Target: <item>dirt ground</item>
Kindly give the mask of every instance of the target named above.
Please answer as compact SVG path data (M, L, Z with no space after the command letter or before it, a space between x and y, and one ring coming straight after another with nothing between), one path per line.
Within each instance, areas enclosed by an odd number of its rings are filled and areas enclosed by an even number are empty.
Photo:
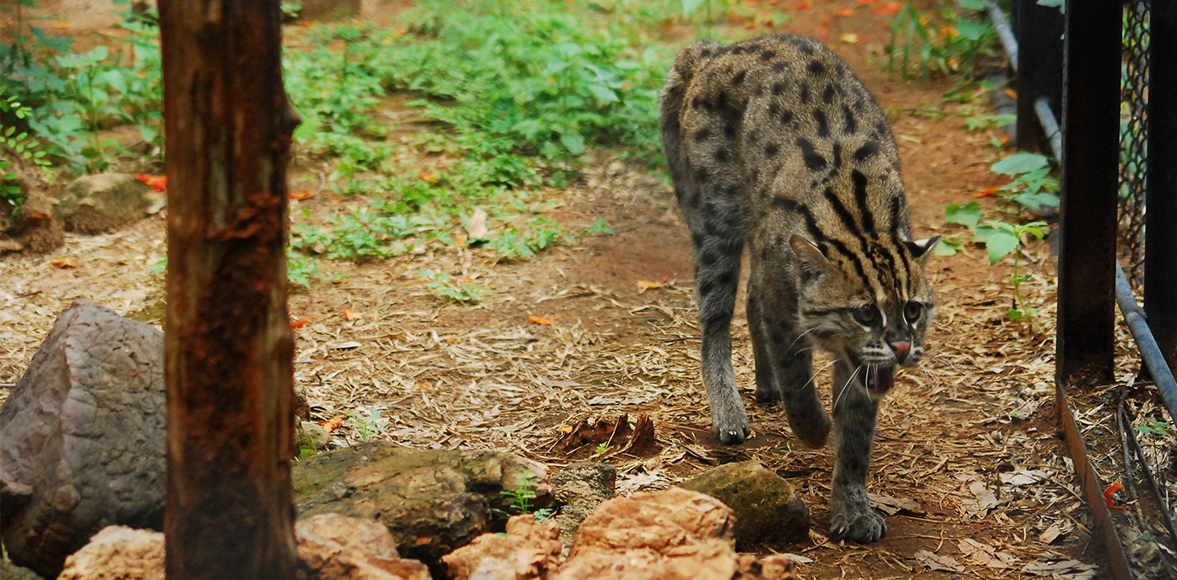
M520 453L557 469L575 459L606 460L618 469L621 493L666 487L720 463L757 458L796 487L814 516L810 542L763 548L798 555L805 578L948 578L1111 577L1083 566L1102 562L1053 415L1054 262L1045 243L1032 243L1024 252L1033 276L1022 286L1043 330L1005 317L1011 301L1007 266L988 267L983 248L968 246L954 257L934 257L929 266L939 313L921 369L902 371L882 407L868 487L880 505L895 505L886 538L874 545L831 542L825 537L833 449L805 449L792 436L780 406L754 403L751 350L741 299L734 324L735 366L755 432L743 446L723 447L713 439L700 379L689 238L670 189L660 176L598 151L580 179L565 191L544 191L542 197L556 201L555 217L569 232L602 217L617 233L581 236L531 258L502 263L484 248L430 246L398 258L355 264L322 260L323 273L347 276L290 293L291 317L310 321L297 330L296 383L306 391L316 421L376 409L390 422L381 437L417 448L489 448ZM858 3L840 0L799 11L776 32L811 33L829 19L830 45L855 69L888 111L897 138L917 237L940 234L966 239L962 230L944 223L944 205L973 201L977 193L1002 182L987 167L1000 156L986 132L970 132L943 96L951 84L906 82L881 69L881 53L889 34L888 20L862 8L849 18L834 17L834 10ZM66 247L49 256L0 258L0 398L20 376L60 310L79 297L158 324L162 315L163 277L149 268L165 250L163 217L157 215L110 235L68 236ZM566 436L583 419L613 419L648 414L655 426L657 449L638 454L619 445L569 444ZM417 271L424 268L473 279L493 291L474 306L445 303L428 293ZM291 202L296 223L311 223L359 201L322 194ZM333 433L340 446L357 441L350 420ZM49 262L64 255L80 266L61 270ZM828 372L817 377L828 403ZM839 40L844 31L857 33L856 44ZM640 281L661 283L643 291Z

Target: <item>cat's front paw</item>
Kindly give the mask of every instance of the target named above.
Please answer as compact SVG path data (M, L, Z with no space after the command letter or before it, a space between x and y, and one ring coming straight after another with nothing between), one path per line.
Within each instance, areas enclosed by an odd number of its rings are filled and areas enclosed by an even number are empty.
M853 506L840 509L831 506L829 539L836 541L844 539L860 543L873 543L882 538L886 533L887 527L883 518L867 505Z
M726 420L718 416L713 418L713 432L715 436L723 445L734 445L741 444L750 434L750 423L746 415L735 417L731 417Z

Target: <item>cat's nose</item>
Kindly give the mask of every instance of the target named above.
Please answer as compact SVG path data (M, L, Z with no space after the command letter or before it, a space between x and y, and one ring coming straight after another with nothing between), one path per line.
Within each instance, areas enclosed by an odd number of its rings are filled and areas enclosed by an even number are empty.
M906 359L910 352L911 344L909 341L901 341L899 342L894 342L890 343L890 346L894 352L898 362L902 362Z

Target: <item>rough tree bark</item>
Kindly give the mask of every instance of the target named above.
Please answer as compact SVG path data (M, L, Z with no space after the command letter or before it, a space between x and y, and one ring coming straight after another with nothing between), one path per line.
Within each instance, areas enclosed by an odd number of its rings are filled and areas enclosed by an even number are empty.
M281 17L278 0L160 0L159 7L162 37L167 171L169 179L167 305L165 352L168 397L166 551L168 579L291 578L296 570L291 483L293 342L286 305L285 231L287 220L286 166L291 134L299 119L288 104L281 75Z

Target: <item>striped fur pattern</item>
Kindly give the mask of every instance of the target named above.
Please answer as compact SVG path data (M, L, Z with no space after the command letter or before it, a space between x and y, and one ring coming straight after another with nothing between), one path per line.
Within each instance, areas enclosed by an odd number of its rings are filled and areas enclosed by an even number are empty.
M740 444L751 431L736 385L732 367L730 330L743 251L749 249L751 269L747 292L747 314L755 358L756 393L758 401L782 401L793 432L810 447L825 445L832 423L815 390L810 350L818 346L835 354L833 421L835 456L831 503L831 538L873 542L886 533L885 521L869 507L865 485L879 399L892 385L895 366L916 364L924 352L923 340L932 320L933 298L923 267L934 239L913 241L895 143L880 106L843 62L817 40L794 36L774 36L728 45L704 42L686 48L677 59L662 91L662 133L678 202L692 233L702 344L702 373L717 437L725 444Z

